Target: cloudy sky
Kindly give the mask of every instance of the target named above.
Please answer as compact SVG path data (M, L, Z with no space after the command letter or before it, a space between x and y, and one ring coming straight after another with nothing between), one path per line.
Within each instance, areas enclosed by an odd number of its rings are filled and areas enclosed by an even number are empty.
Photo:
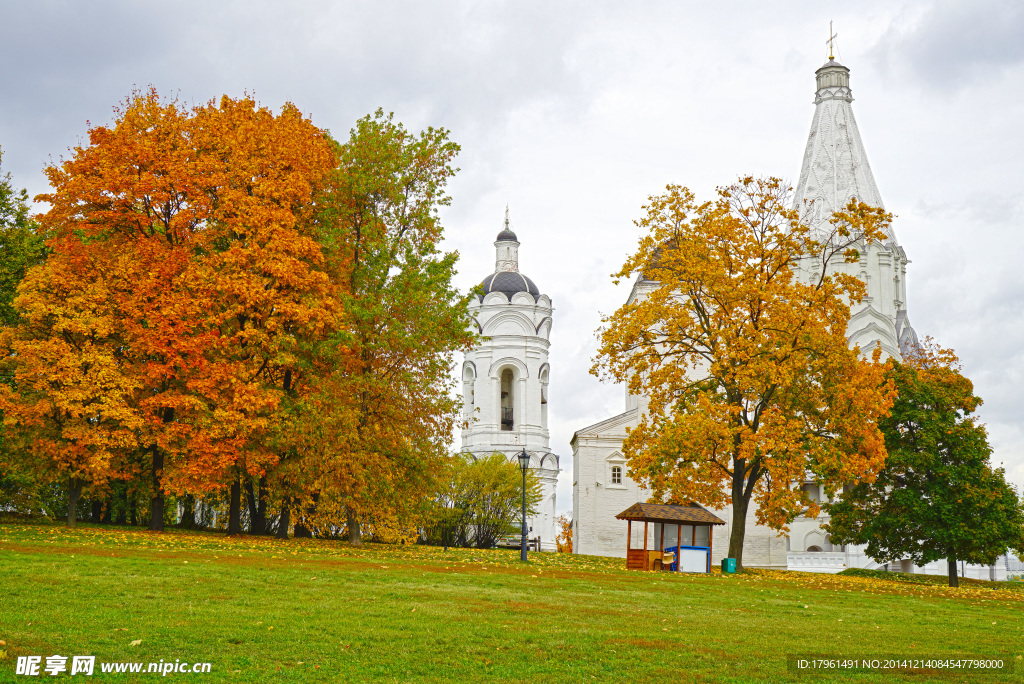
M857 120L880 191L909 257L908 308L916 330L957 351L981 398L996 457L1019 487L1024 485L1024 425L1020 406L1024 353L1024 8L1014 0L957 2L551 2L412 2L73 2L0 0L0 136L4 169L32 194L47 190L41 169L83 139L89 124L109 123L113 107L135 87L155 86L161 94L196 102L247 92L274 109L288 100L342 138L357 118L382 106L412 129L444 126L463 147L445 216L448 247L461 253L459 285L468 289L493 270L493 245L507 202L521 244L520 267L555 301L551 396L552 448L563 457L558 509L571 509L571 436L575 430L623 411L623 392L588 375L601 313L610 313L623 302L628 288L612 286L610 276L635 244L641 204L669 182L687 185L702 197L741 174L771 174L795 182L813 111L814 70L825 61L829 21L835 21L839 59L850 68Z

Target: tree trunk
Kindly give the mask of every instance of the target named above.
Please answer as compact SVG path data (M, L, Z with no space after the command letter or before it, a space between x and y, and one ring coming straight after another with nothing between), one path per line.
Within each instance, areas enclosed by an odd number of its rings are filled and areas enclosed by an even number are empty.
M346 507L348 531L349 531L349 543L354 546L362 546L360 524L359 519L354 509L350 507Z
M103 504L101 500L97 499L93 499L91 503L91 523L98 524L101 522L103 510Z
M114 498L112 492L104 502L104 508L101 523L109 525L112 521L112 511L114 504Z
M128 504L130 515L130 526L138 526L136 493L133 492L128 500Z
M740 572L743 568L742 560L743 546L745 535L746 508L741 502L737 502L734 498L729 544L728 557L736 559L736 570Z
M276 536L277 539L286 540L288 539L288 532L290 524L290 508L288 498L285 498L282 503Z
M745 526L748 512L755 484L765 472L761 469L760 458L756 458L748 463L746 459L735 459L732 480L732 517L729 546L729 558L736 558L736 569L738 573L743 570L742 554L745 537Z
M125 483L114 489L114 499L118 504L118 515L114 520L114 524L119 525L124 525L128 524L128 487Z
M230 488L229 515L228 536L241 535L241 530L240 512L241 510L241 494L240 485L236 477Z
M313 538L312 530L307 524L309 518L315 513L316 507L319 497L319 493L314 493L312 497L312 502L305 507L305 513L295 525L294 533L294 537L299 538Z
M738 463L735 468L733 477L732 498L732 517L729 544L728 557L736 559L736 572L742 571L743 567L742 561L743 547L745 536L745 526L750 497L744 497L744 480L743 475L745 471L742 463Z
M948 573L948 586L956 589L959 585L959 580L957 570L957 561L951 557L947 559Z
M164 459L162 450L155 444L151 447L152 459L152 479L151 483L152 491L152 495L150 505L150 519L149 530L154 531L164 531L163 521L164 513L164 497L162 489L161 480Z
M297 515L297 520L294 526L293 534L294 538L312 538L312 533L306 525L306 517L301 514L301 508L298 517ZM295 502L293 498L292 505L294 508Z
M259 534L267 534L267 484L266 475L259 477L257 492L257 500L256 519L258 524Z
M182 515L181 520L178 524L179 528L191 530L196 529L195 514L195 499L194 495L188 494L183 497L182 502Z
M250 514L250 534L255 534L262 535L266 534L266 476L259 478L258 489L254 490L253 484L251 478L246 478L245 487L247 502Z
M150 520L149 529L153 531L164 531L164 514L165 500L162 485L162 473L164 465L164 454L157 444L152 444L152 494L150 510ZM175 411L170 407L164 407L162 414L162 421L165 425L174 421Z
M68 502L67 521L67 525L70 529L75 527L77 515L76 510L83 486L83 481L78 478L70 478L68 490L69 497Z

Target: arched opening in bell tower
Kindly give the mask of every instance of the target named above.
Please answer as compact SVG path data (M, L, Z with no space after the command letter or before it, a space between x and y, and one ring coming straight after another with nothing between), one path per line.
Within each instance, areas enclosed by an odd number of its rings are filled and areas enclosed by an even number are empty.
M502 431L512 431L514 428L514 398L513 394L514 378L512 370L508 368L502 370L500 377L500 426Z
M467 420L473 418L476 407L475 392L476 370L475 365L469 361L465 361L463 368L463 398L464 414Z
M541 416L542 428L548 429L548 395L549 373L549 369L546 364L540 373L541 395Z

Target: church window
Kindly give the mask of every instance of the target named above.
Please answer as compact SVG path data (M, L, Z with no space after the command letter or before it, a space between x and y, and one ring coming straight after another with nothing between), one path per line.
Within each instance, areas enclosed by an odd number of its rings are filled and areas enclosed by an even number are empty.
M802 489L807 495L810 500L816 503L820 503L820 493L819 486L815 483L808 483L803 485Z
M506 368L501 373L500 379L501 385L501 409L500 426L502 431L512 431L514 427L513 396L513 375L511 370Z
M618 485L622 485L622 470L621 466L612 466L611 471L611 478L612 484Z

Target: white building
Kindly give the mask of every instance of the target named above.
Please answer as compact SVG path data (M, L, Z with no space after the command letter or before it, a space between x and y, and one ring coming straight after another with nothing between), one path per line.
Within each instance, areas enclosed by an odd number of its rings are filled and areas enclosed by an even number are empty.
M816 72L815 111L795 193L795 206L811 226L822 224L853 197L874 206L883 206L853 114L848 69L831 59ZM614 516L637 502L646 502L651 494L629 478L621 447L628 428L636 427L646 406L644 398L626 394L625 412L577 431L573 437L573 531L574 553L625 557L627 527ZM853 264L838 263L834 267L856 275L867 285L867 297L852 309L847 333L850 344L869 351L879 344L885 356L895 357L919 344L906 312L906 255L892 231L885 241L860 249L860 260ZM817 519L797 518L786 537L756 523L753 504L748 513L743 555L744 566L836 573L846 567L879 568L859 547L833 547L820 525L828 519L823 511ZM727 554L732 510L712 510L728 524L713 529L713 565ZM994 566L966 566L965 576L986 579L1006 579L1006 564L1001 560ZM915 568L908 560L888 569L946 575L945 562L930 563L926 568ZM643 297L656 284L637 279L627 302ZM811 481L802 484L812 499L822 502L823 488ZM818 277L813 263L804 264L800 276L808 280ZM643 532L634 526L632 547L643 546Z
M462 371L464 408L468 426L462 432L462 452L478 457L500 451L518 465L517 455L524 450L530 455L531 466L541 483L542 498L537 515L528 518L529 538L541 538L541 549L555 551L556 545L555 497L560 458L550 451L548 423L549 350L553 308L549 297L541 293L531 279L518 271L518 249L520 244L510 228L507 209L504 228L497 236L495 272L482 281L483 294L470 304L470 312L482 337L479 345L466 354Z

